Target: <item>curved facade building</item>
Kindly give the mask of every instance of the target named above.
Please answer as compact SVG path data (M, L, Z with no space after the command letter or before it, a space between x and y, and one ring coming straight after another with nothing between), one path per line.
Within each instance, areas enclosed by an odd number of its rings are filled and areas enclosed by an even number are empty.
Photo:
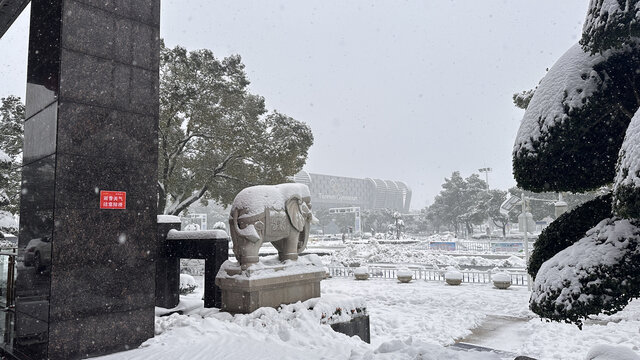
M294 182L306 184L310 188L314 210L327 208L359 206L363 209L371 209L386 208L396 210L405 213L409 211L411 198L411 190L404 182L367 178L363 179L317 174L301 171L293 177Z

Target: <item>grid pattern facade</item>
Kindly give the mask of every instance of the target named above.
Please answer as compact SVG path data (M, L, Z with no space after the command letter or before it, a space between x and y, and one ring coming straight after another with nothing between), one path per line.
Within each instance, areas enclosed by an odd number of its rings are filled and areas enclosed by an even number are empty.
M403 182L368 178L363 179L317 174L301 171L293 177L294 182L306 184L310 190L312 198L313 208L318 209L358 206L364 209L388 208L404 212L409 212L411 196L411 189Z

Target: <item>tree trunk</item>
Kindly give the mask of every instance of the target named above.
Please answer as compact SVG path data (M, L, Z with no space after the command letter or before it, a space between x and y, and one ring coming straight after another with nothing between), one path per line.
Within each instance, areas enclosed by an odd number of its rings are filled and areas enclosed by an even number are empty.
M179 216L179 214L185 210L192 204L199 200L205 194L207 190L207 186L204 186L201 190L193 194L183 201L178 204L175 208L169 211L169 215L174 215Z

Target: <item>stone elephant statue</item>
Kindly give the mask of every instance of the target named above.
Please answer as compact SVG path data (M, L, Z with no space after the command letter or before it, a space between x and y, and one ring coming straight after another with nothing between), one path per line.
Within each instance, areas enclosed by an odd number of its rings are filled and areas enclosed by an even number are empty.
M296 183L287 183L278 185L266 185L254 186L243 189L234 199L229 218L230 232L233 243L233 251L243 270L259 261L258 255L262 242L271 242L278 251L280 260L297 260L298 254L305 249L309 235L310 225L314 218L311 211L311 197L307 185Z

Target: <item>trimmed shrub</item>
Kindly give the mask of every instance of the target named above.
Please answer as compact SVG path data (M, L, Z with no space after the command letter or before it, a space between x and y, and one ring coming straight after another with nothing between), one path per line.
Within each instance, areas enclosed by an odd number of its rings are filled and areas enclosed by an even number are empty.
M611 206L612 194L606 194L589 201L570 211L563 214L550 224L539 236L532 251L528 266L528 272L535 279L536 275L543 263L551 258L559 252L570 246L582 238L587 231L594 227L601 221L612 216Z
M632 119L627 129L620 153L617 166L617 172L614 184L614 211L616 215L625 218L640 218L640 147L637 145L640 144L640 112L637 112Z
M640 48L627 46L623 49L592 55L585 53L579 45L575 45L551 68L537 89L526 111L514 146L513 157L514 176L520 188L536 192L549 191L562 191L583 192L611 183L614 178L619 151L632 115L639 105L633 89L640 89L640 76L629 76L630 70L640 63Z
M531 310L541 316L551 320L577 324L581 329L583 319L602 312L609 315L621 310L627 305L630 300L640 296L640 222L637 218L632 220L615 218L610 218L602 221L577 242L557 254L542 265L535 281L530 301Z

